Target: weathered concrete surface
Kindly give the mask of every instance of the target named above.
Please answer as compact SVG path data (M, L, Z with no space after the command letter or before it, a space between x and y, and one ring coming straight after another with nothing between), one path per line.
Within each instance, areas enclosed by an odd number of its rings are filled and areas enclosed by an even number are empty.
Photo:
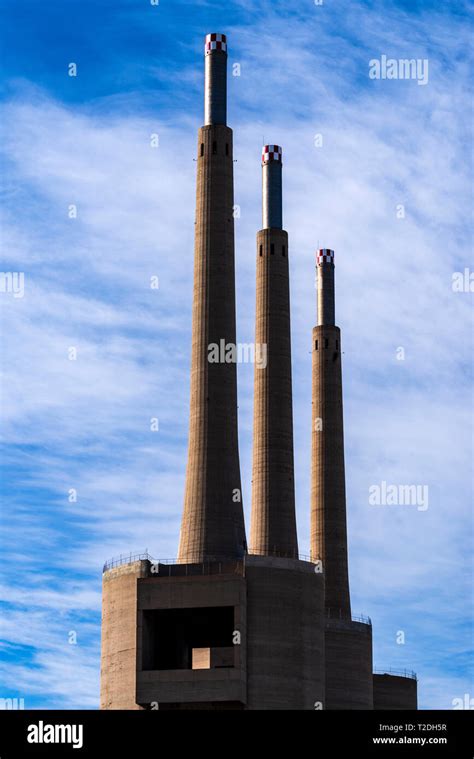
M312 557L321 559L324 567L326 588L326 608L333 615L351 619L348 568L346 507L341 353L342 355L340 329L332 324L321 324L313 329L312 338L312 448L311 471L311 529L310 540ZM319 319L334 320L334 265L330 263L318 264L319 304L325 302L325 307L319 309Z
M300 709L313 710L324 703L324 578L310 563L280 558L249 556L238 573L226 574L220 573L190 576L152 576L148 561L110 571L104 582L104 634L102 685L102 708L148 708L155 703L168 708L196 708L199 703L203 708L268 709ZM216 648L213 658L210 669L149 669L145 667L146 647L152 644L144 614L158 610L213 609L217 607L232 607L235 640L233 662L229 667L231 648Z
M417 710L417 679L390 674L373 674L373 697L375 710Z
M139 709L135 701L137 642L137 578L146 576L150 563L146 561L140 561L110 569L103 574L101 662L101 684L100 709Z
M234 246L232 129L222 126L205 126L199 130L198 144L195 242L189 445L184 506L179 547L179 562L197 562L207 559L243 555L246 545L242 503L238 443L236 362L209 363L209 345L236 344Z
M253 710L315 710L324 700L324 579L322 574L315 573L315 566L307 562L265 557L249 556L246 560L247 602L247 708Z
M266 366L255 364L254 375L254 398L252 500L250 550L260 555L277 555L298 558L295 507L293 438L290 314L288 255L288 237L286 231L275 229L260 230L257 237L256 318L255 344L266 348Z
M373 710L372 644L372 630L371 625L345 619L337 620L326 619L325 646L326 692L325 710Z

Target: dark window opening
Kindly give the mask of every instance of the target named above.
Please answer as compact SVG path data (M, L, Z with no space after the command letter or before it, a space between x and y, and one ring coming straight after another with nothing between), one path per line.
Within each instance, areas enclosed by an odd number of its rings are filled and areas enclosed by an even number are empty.
M215 140L212 145L212 152L214 155L217 154L217 143Z
M200 156L203 157L204 155L204 143L201 143L200 150Z
M336 350L340 349L339 348L339 342L340 341L336 340Z
M262 256L263 254L263 247L261 244L259 247L259 256Z
M143 655L142 670L206 669L234 667L234 648L233 644L234 618L234 607L217 607L147 610L143 612Z
M230 144L226 143L226 156L230 155L229 154L229 145Z
M286 253L286 247L284 246L282 246L282 256L285 257Z
M318 340L316 340L315 343L315 350L318 350Z
M272 255L274 255L275 249L275 248L274 244L271 244L270 249L271 256Z
M327 339L325 339L325 348L327 349L329 346L329 340Z

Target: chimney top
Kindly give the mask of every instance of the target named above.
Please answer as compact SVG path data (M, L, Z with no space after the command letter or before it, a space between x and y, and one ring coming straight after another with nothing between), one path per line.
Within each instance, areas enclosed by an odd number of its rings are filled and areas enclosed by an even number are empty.
M317 264L320 265L323 263L330 263L334 264L334 251L330 249L319 249L317 252Z
M282 161L282 148L277 145L265 145L262 149L262 165L269 162L274 161Z
M227 52L227 38L225 34L212 33L205 36L205 55L209 55L213 51L218 50L223 52Z

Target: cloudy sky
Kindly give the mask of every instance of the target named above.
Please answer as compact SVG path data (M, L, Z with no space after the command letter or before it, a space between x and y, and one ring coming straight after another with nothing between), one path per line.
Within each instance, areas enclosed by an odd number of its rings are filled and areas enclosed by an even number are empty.
M207 32L225 32L229 42L229 124L234 128L235 194L242 215L236 222L238 341L253 342L255 302L255 235L260 226L260 155L262 140L284 146L284 224L290 239L296 478L300 551L309 554L309 477L311 418L311 330L316 321L315 248L330 247L336 251L337 321L342 330L351 588L354 612L370 615L374 626L374 667L416 670L421 708L452 709L454 699L474 694L468 664L472 630L472 292L453 290L453 275L469 267L470 155L467 3L407 0L314 1L250 0L161 0L157 6L146 0L3 0L2 167L2 271L24 273L24 293L2 292L2 494L2 696L24 698L26 708L97 708L99 689L101 575L103 562L114 554L147 550L157 559L176 556L182 504L187 445L192 287L196 133L203 120L203 38ZM240 447L246 518L249 526L253 366L238 367ZM428 507L369 504L369 487L382 483L428 487ZM369 62L383 58L428 60L428 81L369 78ZM159 432L150 431L150 418L159 417ZM159 277L159 289L150 289L150 277Z

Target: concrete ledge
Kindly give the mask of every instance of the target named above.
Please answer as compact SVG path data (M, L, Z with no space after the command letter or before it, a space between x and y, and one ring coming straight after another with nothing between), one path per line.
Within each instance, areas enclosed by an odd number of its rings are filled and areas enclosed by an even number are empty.
M315 569L317 565L312 562L295 559L271 556L264 556L256 554L246 554L245 559L245 566L250 567L257 567L288 570L323 575L323 572L316 572Z
M137 577L144 577L148 576L150 567L151 565L149 560L140 560L129 563L124 563L110 569L105 570L102 575L103 583L106 583L126 575L134 575Z
M137 703L145 706L153 702L162 703L180 703L187 702L192 703L221 701L246 703L246 680L239 669L228 669L143 671L137 673L137 686L136 697Z

